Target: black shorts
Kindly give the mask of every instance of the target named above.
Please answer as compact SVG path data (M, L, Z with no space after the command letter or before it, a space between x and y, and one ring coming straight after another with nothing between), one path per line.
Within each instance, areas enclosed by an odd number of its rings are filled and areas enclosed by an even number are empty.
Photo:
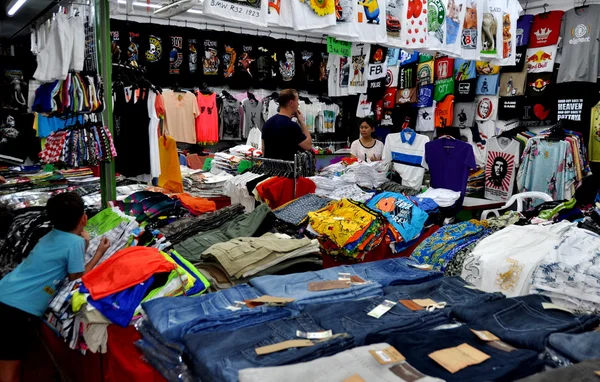
M0 360L8 361L11 360L22 360L26 358L30 346L33 333L34 323L38 318L28 313L0 302Z

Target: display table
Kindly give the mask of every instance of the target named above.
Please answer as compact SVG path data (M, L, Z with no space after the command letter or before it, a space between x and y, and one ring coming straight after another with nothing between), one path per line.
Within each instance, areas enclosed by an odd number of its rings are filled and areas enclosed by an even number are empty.
M166 380L156 370L142 359L142 355L135 346L134 342L141 338L135 328L131 326L124 328L114 325L108 325L108 353L102 354L89 352L85 355L69 348L62 338L57 336L55 332L44 324L40 327L42 340L52 355L60 372L69 380L75 382L83 381L88 382L162 382Z

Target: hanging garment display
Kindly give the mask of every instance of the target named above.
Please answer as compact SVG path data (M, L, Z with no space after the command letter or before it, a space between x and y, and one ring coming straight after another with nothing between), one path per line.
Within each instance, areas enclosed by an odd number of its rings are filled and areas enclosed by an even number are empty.
M222 53L220 52L221 46L216 36L211 34L205 34L203 38L200 41L202 49L201 61L202 67L202 78L204 82L210 85L217 85L222 83L221 62Z
M453 122L452 126L458 127L462 129L470 128L474 126L475 120L476 108L476 104L470 102L468 103L455 103L454 108L454 113Z
M314 0L310 1L298 0L291 0L290 3L293 16L293 26L295 30L319 29L336 25L335 6L335 2L332 0Z
M342 39L351 40L356 39L360 36L358 30L359 24L356 19L358 14L356 7L362 6L351 0L340 0L335 2L336 25L325 28L321 31L329 35L340 37Z
M214 144L218 142L219 138L219 118L217 106L217 97L215 93L205 94L199 91L196 96L197 102L198 115L195 121L196 142L203 144Z
M554 68L554 64L556 59L557 45L550 45L552 46L547 46L527 49L527 69L528 73L547 72L552 72Z
M579 81L586 82L596 82L600 68L597 59L600 53L600 29L592 27L600 17L600 6L596 5L589 5L589 6L570 10L565 13L563 17L563 31L561 47L561 64L559 68L557 81L558 83Z
M503 58L503 14L506 2L505 0L485 0L483 3L484 10L483 11L480 34L481 38L481 58L492 58L499 59Z
M435 128L444 128L449 127L453 125L454 107L454 95L447 95L442 101L436 102L435 109L434 120L434 124Z
M462 48L462 34L466 12L467 0L448 0L445 24L446 31L445 36L445 40L443 50L451 55L460 56Z
M428 5L421 0L406 0L404 3L404 7L401 30L401 36L405 43L405 47L409 49L426 48L427 46L428 30Z
M524 46L528 46L529 42L531 27L533 21L534 15L528 14L520 16L517 22L516 42L517 46L521 47Z
M427 49L445 51L446 49L446 31L447 8L448 0L428 0L427 5L428 28L427 31Z
M561 21L565 12L556 10L556 11L545 12L534 16L531 26L531 30L529 48L538 48L557 44L560 36L561 26Z
M469 170L476 168L475 160L472 147L468 144L454 139L444 137L427 143L425 147L425 162L431 174L431 186L435 188L441 188L459 192L464 195L466 188Z
M356 21L358 25L358 41L366 43L381 44L387 44L386 17L387 0L364 0L366 1L359 2L356 8Z
M242 124L241 103L224 91L221 97L222 99L222 104L219 111L220 121L219 127L220 129L219 136L220 140L242 140Z
M482 27L483 13L483 8L484 4L475 0L466 0L466 9L462 32L461 47L461 53L460 57L466 60L474 60L480 58L481 40L480 31Z
M393 164L393 168L402 179L402 185L416 189L420 188L422 184L425 171L423 167L425 151L425 145L430 139L425 135L418 134L406 128L403 132L388 135L385 142L382 159L384 162ZM422 119L422 114L418 116Z
M366 93L367 87L367 75L366 71L371 48L370 44L357 43L353 43L352 46L350 74L349 85L349 94L361 94Z
M493 137L487 140L487 159L485 167L485 174L486 178L485 187L485 198L492 200L508 200L512 195L516 174L516 170L519 164L519 143L511 138Z
M220 0L218 1L208 1L203 3L203 14L209 16L219 18L225 20L234 20L239 22L252 24L265 27L268 25L268 1L263 0L248 2L243 2L228 0Z
M171 90L163 91L163 97L165 109L165 118L164 127L168 132L177 142L181 142L194 144L197 143L196 130L196 118L199 114L198 105L198 101L193 93L189 92L175 92Z
M402 14L403 14L403 6L404 0L386 0L386 24L387 38L389 46L401 47L406 46L404 42L401 35L401 22L404 18ZM390 64L388 61L388 65Z
M385 88L387 71L387 48L379 45L372 45L370 51L367 72L367 93L370 100L381 100L385 92Z

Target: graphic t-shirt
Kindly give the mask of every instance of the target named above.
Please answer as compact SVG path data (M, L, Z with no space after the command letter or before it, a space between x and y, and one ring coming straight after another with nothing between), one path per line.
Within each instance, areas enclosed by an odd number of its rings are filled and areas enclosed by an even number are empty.
M402 177L402 185L416 189L420 188L422 184L425 170L423 167L425 145L430 139L425 135L418 134L412 130L406 129L399 133L389 134L386 138L382 160L386 163L393 163L393 169Z
M200 41L202 51L201 58L203 81L210 85L219 85L223 83L223 78L221 66L221 57L222 59L221 48L222 48L217 39L209 34Z
M366 94L360 94L356 112L356 117L359 118L363 118L369 116L371 113L372 103L368 101L367 96Z
M226 84L230 84L234 77L236 71L236 67L238 59L238 47L237 42L233 34L226 34L222 41L221 62L222 71L221 72L224 80Z
M487 159L485 169L485 198L492 200L508 200L512 195L517 167L519 163L519 151L520 147L519 142L510 138L500 137L493 137L487 140Z
M350 58L336 55L334 54L330 54L327 66L327 71L329 72L328 79L328 95L333 97L338 96L344 96L349 94L350 63Z
M527 50L527 46L517 46L515 53L515 64L502 67L502 73L511 72L521 72L525 65Z
M462 129L469 128L473 126L475 121L476 105L471 102L466 103L455 103L454 108L453 126L458 127Z
M190 78L194 80L198 78L201 72L198 67L198 51L200 47L198 43L200 41L196 38L191 37L187 39L187 52L186 50L188 61L188 67ZM192 81L195 83L196 81Z
M486 0L482 2L484 7L480 32L481 42L481 58L502 58L502 41L503 43L502 30L503 21L502 18L506 2L503 0Z
M320 82L321 72L322 49L319 49L319 46L315 44L303 43L305 44L299 44L297 51L298 55L297 60L300 79L298 83L298 88L308 91L310 93L318 93L321 86Z
M600 29L597 22L600 18L600 5L594 4L587 7L576 10L572 9L565 13L562 29L562 47L561 64L558 73L557 83L580 81L596 83L600 68L598 61L600 53Z
M427 3L424 3L420 0L415 1L404 1L404 15L401 19L402 24L401 29L402 37L404 40L406 48L411 49L426 47L428 35L427 33L428 23L428 8Z
M170 42L169 47L169 75L174 75L178 78L182 77L189 67L185 66L189 64L184 60L184 40L183 36L179 35L170 35L169 38Z
M435 130L434 125L434 118L435 106L429 107L418 108L418 114L416 126L416 131L423 132L430 132Z
M522 112L524 104L524 96L515 96L511 97L499 97L498 110L497 119L503 121L507 121L519 118Z
M445 79L449 78L453 76L454 66L454 59L449 57L442 57L444 58L439 58L435 60L435 79L438 80Z
M294 88L297 80L298 68L297 69L298 58L296 52L292 47L295 45L288 40L283 40L280 46L279 44L276 53L278 69L278 76L279 86L282 88Z
M230 87L236 89L247 89L252 87L254 78L258 75L257 66L257 60L258 54L257 47L254 43L255 39L244 39L239 45L238 52L233 79L230 83Z
M366 1L356 3L356 19L358 36L358 41L367 43L382 44L387 44L386 15L387 0L366 0Z
M423 228L424 224L428 217L427 213L419 208L402 194L390 192L384 192L372 198L366 205L370 208L380 211L401 235L405 242L411 241L420 234Z
M458 58L454 60L454 77L456 81L460 81L472 79L476 77L476 61L472 60L464 60Z
M409 52L405 50L401 50L400 53L399 59L401 67L402 66L409 65L415 63L419 63L419 61L420 55L418 51Z
M249 2L242 2L231 0L220 0L218 1L207 1L203 3L203 14L209 16L228 21L234 20L246 24L251 24L266 27L268 24L268 1L264 0L260 0Z
M271 89L275 89L277 84L276 82L277 78L277 62L275 58L275 51L273 47L274 40L261 35L256 46L257 54L256 63L256 74L253 78L255 88Z
M385 91L387 71L387 48L379 45L372 45L370 51L368 68L367 73L367 92L369 96L369 100L373 100L376 101L381 99Z
M407 65L400 67L398 77L399 77L398 82L398 88L411 88L416 86L417 82L417 64L410 64L412 65Z
M476 119L479 121L483 121L492 120L496 119L498 102L498 96L477 96L476 99L477 108L476 115Z
M548 46L535 48L529 48L526 53L527 59L527 70L529 73L548 72L552 72L554 68L557 50L557 45Z
M393 109L391 117L393 125L391 132L398 132L405 128L409 127L414 129L416 125L417 115L417 111L418 109L409 103L404 104L399 104Z
M333 26L321 29L324 34L335 36L340 38L345 41L349 41L359 37L358 30L359 25L356 20L357 15L356 8L358 5L354 2L347 0L337 2L335 6L336 24Z
M399 76L399 66L390 66L388 65L386 76L386 87L389 88L394 88L398 86Z
M322 125L322 133L331 133L335 132L336 122L337 117L340 112L340 107L336 104L323 104L321 108L321 117L323 122Z
M432 59L431 61L420 63L417 70L417 79L419 86L429 85L434 83L434 73L433 66L434 62Z
M324 28L336 25L335 7L333 2L309 2L298 0L289 0L292 6L292 8L294 30L303 30Z
M472 102L475 98L475 94L477 82L476 78L468 80L458 81L455 82L455 96L457 102Z
M448 0L428 0L428 26L427 47L430 49L445 50L446 36L446 21Z
M498 95L498 86L500 77L499 73L494 75L482 75L478 76L478 80L477 84L476 93L478 95Z
M396 94L396 103L399 104L412 103L416 103L417 101L417 88L410 88L408 89L399 89Z
M371 45L367 44L359 43L353 43L352 46L350 68L349 94L359 94L366 93L367 89L367 68Z
M403 46L403 41L401 37L401 21L399 21L403 19L403 0L386 0L386 27L388 43L392 46Z
M467 0L448 0L445 22L446 31L445 42L443 49L444 51L458 56L461 54L462 46L461 39L462 41L462 31L464 23L464 19L466 14L466 6Z
M445 99L441 101L436 103L434 125L437 128L444 128L452 126L453 122L454 110L454 95L448 95Z
M501 97L520 96L524 95L526 86L527 76L526 70L522 70L520 73L514 72L503 72L500 76L499 94Z
M539 96L546 96L550 93L552 86L553 77L553 73L527 73L526 91L526 95L530 97Z
M560 35L561 27L561 22L564 12L562 11L557 10L539 14L534 16L531 28L529 48L538 48L557 44Z
M247 137L251 129L255 127L262 131L263 121L261 116L262 110L262 103L255 98L249 98L242 101L242 106L244 113L244 136Z
M487 61L476 61L475 65L476 67L476 71L478 75L486 75L497 74L500 72L500 68L498 65L494 65Z
M592 162L600 162L600 103L595 105L592 109L591 121L591 125L589 139L589 160Z
M518 47L529 46L529 38L534 15L526 14L521 16L520 16L517 22L516 43Z
M480 59L481 41L479 33L481 29L483 13L483 2L479 2L478 0L466 0L466 11L463 26L461 44L462 52L460 56L461 58L469 60Z
M417 93L417 107L429 107L433 106L434 89L434 85L428 85L424 86L419 86Z
M397 66L400 65L400 55L401 49L397 48L388 48L387 57L387 62L388 68L393 66Z
M241 103L236 99L232 99L225 96L223 98L223 102L220 109L220 140L226 140L233 141L242 139L242 124Z
M396 101L397 88L388 88L385 93L384 95L382 107L385 109L393 109L395 105Z
M437 103L446 97L446 96L454 93L454 78L447 78L445 79L438 80L435 82L434 99Z
M515 37L517 33L517 21L522 8L518 1L511 0L506 2L506 6L503 11L501 28L502 42L502 48L500 52L501 59L497 60L501 66L514 65L516 61L516 51L517 45L515 42Z

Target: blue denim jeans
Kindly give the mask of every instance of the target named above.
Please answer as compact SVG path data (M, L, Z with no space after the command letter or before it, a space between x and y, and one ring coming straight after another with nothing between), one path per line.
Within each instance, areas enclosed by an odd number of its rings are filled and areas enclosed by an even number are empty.
M395 258L371 262L355 264L351 266L356 273L364 279L376 282L384 286L393 285L403 285L416 284L443 277L443 273L434 271L423 270L413 267L420 264L412 258Z
M346 334L335 336L323 341L314 341L314 345L309 347L292 348L273 353L262 355L256 355L255 348L270 345L292 339L298 339L295 331L314 332L326 330L317 325L311 316L303 313L296 317L270 322L248 329L240 329L232 331L215 333L198 333L186 335L184 340L188 355L192 360L195 373L203 381L238 382L238 372L246 368L284 365L312 360L318 358L335 354L353 346L354 342L352 337Z
M379 318L372 317L367 314L385 300L397 302L402 299L407 299L409 295L399 292L389 294L384 297L374 297L357 301L339 302L328 304L320 304L307 306L302 312L310 314L319 326L332 330L334 334L347 333L353 336L356 346L363 346L367 335L376 333L409 332L426 329L451 322L440 310L432 312L424 311L412 311L399 303L393 307Z
M459 277L454 276L452 277L445 277L424 282L420 284L399 286L391 286L384 288L384 296L394 293L402 293L406 295L406 299L424 299L429 298L439 303L446 302L446 306L442 311L449 315L452 309L458 306L471 304L478 305L486 302L506 298L502 293L489 293L474 289L466 288L469 284Z
M557 333L549 335L549 344L551 348L557 351L561 354L567 357L574 362L579 362L587 360L600 359L600 332L595 331L578 334Z
M308 288L310 283L322 281L335 280L339 279L339 273L347 273L351 275L358 275L350 266L341 266L318 271L299 273L277 276L264 276L255 278L249 281L253 286L263 294L280 297L286 297L296 299L290 306L300 309L309 304L328 303L338 301L355 300L369 297L382 295L382 287L378 282L373 282L357 285L352 285L348 288L344 289L337 289L321 291L309 291Z
M261 306L251 309L245 306L238 310L230 310L226 308L236 305L235 301L241 301L258 297L263 294L245 283L231 288L214 293L207 294L196 297L169 297L152 300L143 304L143 308L149 320L162 337L171 341L180 342L185 334L207 331L223 331L250 326L273 320L291 316L293 312L289 309L280 307L271 307Z
M543 351L551 333L579 333L590 330L598 325L599 315L576 315L560 310L542 308L542 302L552 302L548 297L540 295L528 295L523 297L508 298L492 301L476 305L460 306L453 309L452 316L459 320L468 324L474 330L488 330L504 341L516 347L533 349L539 351Z
M378 334L367 336L367 343L373 343L386 342L393 346L406 357L407 362L420 371L430 376L440 378L448 381L467 382L494 381L498 382L511 381L539 372L544 366L543 362L539 360L535 351L519 349L508 352L493 347L473 334L465 324L452 328L412 332L409 336L404 333ZM464 342L492 357L481 363L467 367L453 374L449 372L428 356L430 353L447 348L459 346Z

